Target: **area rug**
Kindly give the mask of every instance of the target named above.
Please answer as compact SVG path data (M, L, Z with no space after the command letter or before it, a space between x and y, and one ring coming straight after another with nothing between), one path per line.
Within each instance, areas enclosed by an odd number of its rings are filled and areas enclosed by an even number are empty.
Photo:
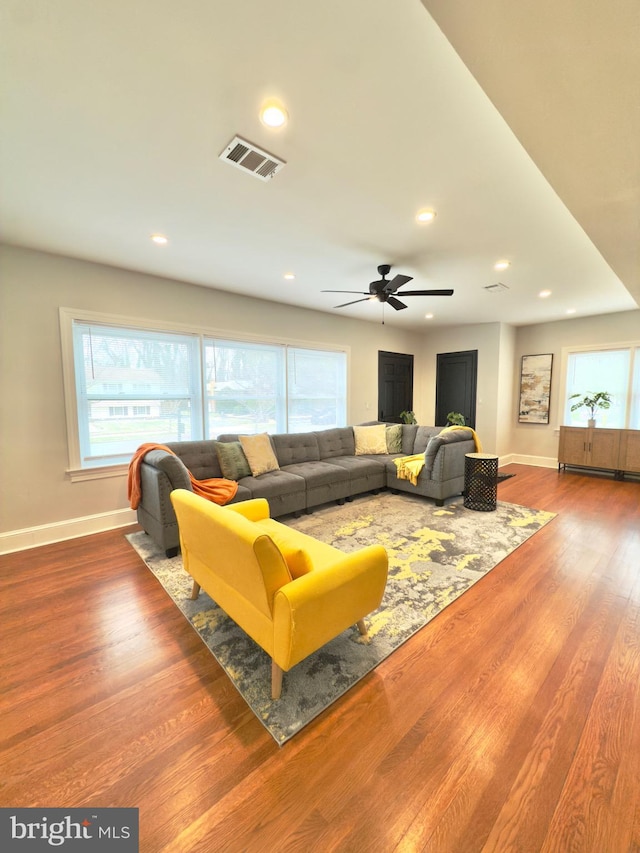
M452 499L441 508L422 498L385 492L377 496L364 496L342 506L329 505L300 518L285 518L287 524L349 553L375 541L389 551L389 577L381 607L366 619L372 643L363 645L356 628L349 629L284 675L282 695L278 701L270 700L271 659L202 591L197 601L190 601L192 581L183 569L180 555L169 560L145 533L128 534L127 538L225 670L230 679L278 744L282 745L507 556L552 519L554 514L498 501L495 512L477 512L464 508L461 498Z

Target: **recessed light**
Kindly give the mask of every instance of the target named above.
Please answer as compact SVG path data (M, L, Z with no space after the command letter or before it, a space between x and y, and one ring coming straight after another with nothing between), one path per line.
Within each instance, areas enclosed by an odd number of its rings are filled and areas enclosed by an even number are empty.
M546 298L550 296L552 292L551 290L543 290L539 292L538 296L541 298Z
M167 237L161 234L153 234L150 239L157 245L165 245L169 242Z
M428 223L434 220L437 214L434 210L430 209L421 209L416 215L416 220L420 223Z
M434 315L432 313L428 313L425 315L425 319L433 319Z
M295 275L292 273L285 273L283 277L284 277L285 280L293 280L295 279Z
M571 309L567 309L565 313L568 315L571 315L576 313L576 309L574 308L569 308Z
M497 271L501 271L505 270L510 266L510 262L507 260L498 260L494 265L494 269Z
M278 128L283 126L288 121L288 113L284 106L276 99L268 99L262 106L260 112L260 119L263 124L271 128Z

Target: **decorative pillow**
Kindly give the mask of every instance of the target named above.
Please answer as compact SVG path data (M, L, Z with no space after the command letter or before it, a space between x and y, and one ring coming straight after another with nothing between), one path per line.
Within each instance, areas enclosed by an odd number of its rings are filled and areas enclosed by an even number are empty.
M263 527L279 550L286 563L292 578L295 579L313 571L313 563L311 557L300 544L294 535L291 537L287 535L289 529L284 525L280 525L276 527L272 524L259 524Z
M372 454L387 454L386 426L383 424L372 426L354 426L355 450L355 455Z
M258 476L272 471L279 470L279 465L267 433L257 435L239 436L239 439L253 476Z
M235 480L239 480L244 477L250 476L252 472L242 447L239 441L235 441L225 442L215 441L214 445L222 474L224 478Z
M391 426L386 426L386 444L388 453L402 453L402 439L403 433L402 424L396 424Z

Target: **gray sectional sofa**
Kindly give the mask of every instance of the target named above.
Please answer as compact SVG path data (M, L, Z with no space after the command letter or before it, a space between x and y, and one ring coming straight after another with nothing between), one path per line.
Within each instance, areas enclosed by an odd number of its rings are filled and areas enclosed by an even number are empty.
M440 506L447 497L462 493L464 486L464 456L476 449L470 430L456 430L440 435L441 427L402 425L402 452L394 453L357 455L353 426L306 433L276 434L269 437L280 469L257 476L240 477L233 503L261 496L268 500L272 517L309 511L314 507L332 501L342 502L362 493L388 488L432 498ZM189 471L198 480L222 476L214 439L171 443L167 445L176 455L157 449L149 451L140 465L141 499L136 512L140 525L169 556L175 555L179 547L178 527L169 495L174 488L191 489ZM425 452L425 465L415 485L398 478L394 458ZM237 441L237 435L221 435L216 441Z

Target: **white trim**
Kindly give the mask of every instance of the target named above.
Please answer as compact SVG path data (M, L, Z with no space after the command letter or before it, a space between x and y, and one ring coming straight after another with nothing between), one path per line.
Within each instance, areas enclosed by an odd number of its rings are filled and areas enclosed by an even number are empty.
M537 467L550 468L558 469L558 461L557 457L551 457L533 456L517 454L511 454L509 461L513 463L529 465Z
M46 524L0 534L0 554L5 554L76 538L123 527L136 523L136 515L134 511L128 508Z

